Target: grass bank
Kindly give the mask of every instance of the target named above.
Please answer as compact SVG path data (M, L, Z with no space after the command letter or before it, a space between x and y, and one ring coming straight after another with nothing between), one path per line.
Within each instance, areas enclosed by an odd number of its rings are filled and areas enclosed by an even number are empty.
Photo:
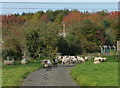
M25 66L19 65L7 66L3 66L2 71L2 86L20 86L24 78L30 73L41 68L43 66L39 63L31 63L24 65Z
M118 86L118 62L107 62L98 64L94 64L91 62L85 62L87 63L80 64L74 67L74 69L73 67L71 71L71 75L73 79L74 80L75 80L78 85L83 86Z

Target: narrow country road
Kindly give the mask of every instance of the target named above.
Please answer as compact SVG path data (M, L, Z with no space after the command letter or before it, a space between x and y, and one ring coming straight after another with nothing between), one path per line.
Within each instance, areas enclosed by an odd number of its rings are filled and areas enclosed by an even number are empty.
M53 66L52 71L45 71L47 70L43 68L43 69L36 71L28 75L26 79L24 81L22 85L23 86L77 86L75 82L73 82L70 76L70 69L74 66L72 65L65 65L59 64L58 67L54 67Z

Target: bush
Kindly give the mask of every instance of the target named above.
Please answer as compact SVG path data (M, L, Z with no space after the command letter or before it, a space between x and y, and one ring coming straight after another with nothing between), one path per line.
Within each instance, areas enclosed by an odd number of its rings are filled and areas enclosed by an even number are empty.
M21 61L16 61L15 60L14 65L20 65L21 63Z
M16 61L17 60L21 59L21 54L20 54L14 50L12 49L4 49L2 52L3 61L4 60L8 59L7 58L8 56L11 61L13 57Z

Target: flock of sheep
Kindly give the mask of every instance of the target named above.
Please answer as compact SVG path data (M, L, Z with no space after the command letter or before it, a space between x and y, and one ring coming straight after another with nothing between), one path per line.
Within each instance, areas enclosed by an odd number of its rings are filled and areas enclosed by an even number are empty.
M102 62L105 62L106 60L107 59L99 56L100 57L94 57L88 56L84 57L76 56L69 56L65 55L67 56L57 56L56 59L51 60L53 61L49 60L42 60L42 64L47 68L47 67L51 68L52 64L55 66L57 66L57 63L60 62L63 64L75 64L84 63L92 58L94 58L94 62L92 63L97 64L98 64ZM13 58L10 62L10 60L6 60L2 63L5 65L13 65L15 61L14 60ZM26 59L22 59L21 62L22 65L28 64L27 63L28 60Z
M74 64L79 63L83 63L91 59L92 58L94 58L94 64L98 64L99 63L107 61L106 60L106 58L100 57L95 57L87 56L83 57L77 56L58 56L58 60L62 62L62 64L72 64L70 63Z
M91 60L91 58L94 58L94 64L98 64L102 62L105 62L106 60L106 58L100 57L94 57L88 56L84 57L76 56L57 56L55 60L54 58L52 62L52 60L42 60L42 63L46 69L47 70L51 70L52 64L54 65L58 63L59 62L61 62L63 64L75 64L84 63L89 60Z

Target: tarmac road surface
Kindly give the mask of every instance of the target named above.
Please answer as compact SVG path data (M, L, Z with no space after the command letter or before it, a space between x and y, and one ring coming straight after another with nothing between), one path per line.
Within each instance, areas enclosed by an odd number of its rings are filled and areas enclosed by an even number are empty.
M33 72L27 76L25 80L23 82L22 86L77 86L77 84L71 79L70 74L70 69L75 65L65 65L59 64L58 67L53 67L51 71L46 71L46 69L44 68L40 70L34 71L36 72Z

